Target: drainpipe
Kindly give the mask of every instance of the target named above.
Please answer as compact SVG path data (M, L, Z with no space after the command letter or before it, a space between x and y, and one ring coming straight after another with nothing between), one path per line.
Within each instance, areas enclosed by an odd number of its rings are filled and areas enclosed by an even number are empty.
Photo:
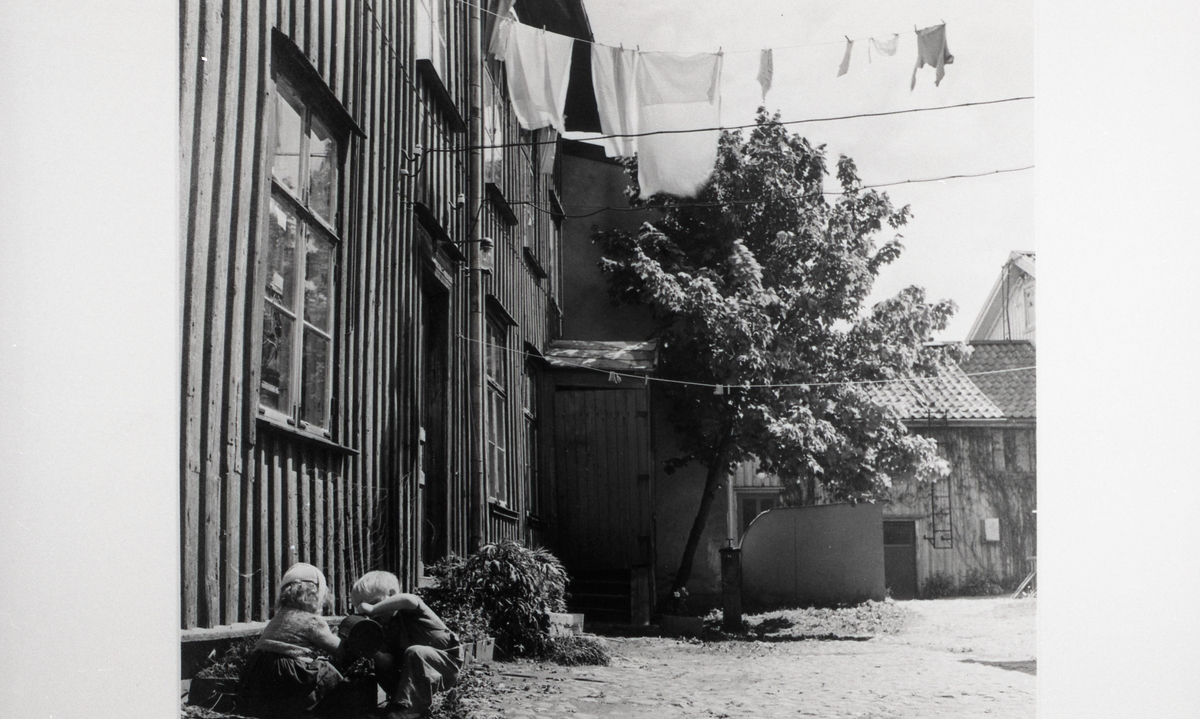
M469 552L474 553L486 540L484 443L485 439L484 296L481 257L483 185L482 68L482 40L483 16L480 6L483 0L468 2L468 73L469 101L468 142L470 148L467 167L469 232L468 253L469 274L468 283L468 361L470 461L469 488Z

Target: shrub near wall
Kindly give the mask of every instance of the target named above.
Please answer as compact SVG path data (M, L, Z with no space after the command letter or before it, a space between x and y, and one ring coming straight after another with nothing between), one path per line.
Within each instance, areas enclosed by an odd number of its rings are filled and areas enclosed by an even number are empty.
M925 599L932 599L956 596L994 596L1013 591L1020 581L1011 577L1001 579L994 573L972 568L961 579L943 572L935 573L929 576L921 586L920 596Z
M478 614L486 618L488 629L506 657L546 657L552 650L548 613L565 611L565 593L568 580L564 567L554 555L542 549L529 549L511 541L501 543L486 545L468 558L448 557L430 568L430 574L438 580L437 586L423 588L419 591L432 609L450 623L456 617Z

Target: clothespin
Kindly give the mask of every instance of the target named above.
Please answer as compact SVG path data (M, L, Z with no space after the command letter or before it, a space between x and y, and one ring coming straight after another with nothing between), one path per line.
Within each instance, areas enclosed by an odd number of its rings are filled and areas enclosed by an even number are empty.
M618 384L622 382L621 377L617 373L609 371L608 376L608 381L611 383Z

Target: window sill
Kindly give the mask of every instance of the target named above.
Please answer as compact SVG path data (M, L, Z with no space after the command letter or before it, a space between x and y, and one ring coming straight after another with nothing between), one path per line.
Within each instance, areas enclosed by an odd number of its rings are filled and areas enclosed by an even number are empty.
M305 431L267 416L259 415L257 419L260 428L285 436L290 439L304 441L333 452L345 455L357 456L359 452L353 448L347 447L320 436Z
M507 226L511 227L518 224L518 219L510 204L507 201L498 185L493 182L485 182L486 193L494 206L500 214L502 219Z
M536 257L534 249L526 245L523 249L523 257L528 267L538 279L544 279L548 277L548 274Z
M514 522L519 521L520 515L515 511L499 504L497 500L493 498L488 498L490 513L494 516Z

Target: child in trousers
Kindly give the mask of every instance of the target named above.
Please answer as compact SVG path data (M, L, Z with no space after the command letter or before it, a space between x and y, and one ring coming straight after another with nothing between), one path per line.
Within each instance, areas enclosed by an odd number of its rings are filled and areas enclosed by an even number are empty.
M451 688L456 684L461 665L457 638L434 612L416 595L401 592L398 578L389 572L373 571L362 576L352 587L351 600L355 610L383 624L385 644L373 657L377 681L390 699L381 716L387 719L414 719L428 715L434 692Z

